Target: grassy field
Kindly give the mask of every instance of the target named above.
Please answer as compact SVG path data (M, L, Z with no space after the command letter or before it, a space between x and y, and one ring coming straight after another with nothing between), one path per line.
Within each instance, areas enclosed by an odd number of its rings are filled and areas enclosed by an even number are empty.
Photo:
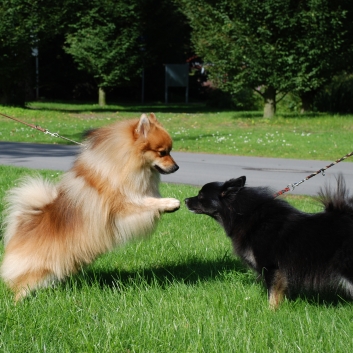
M38 125L76 141L81 141L83 131L111 123L115 121L135 117L139 117L141 113L153 111L172 136L174 141L174 150L180 151L231 154L237 155L325 160L335 160L353 150L353 115L335 116L324 114L299 115L295 114L279 114L273 119L262 119L262 112L213 111L200 104L178 105L140 105L128 106L110 105L104 108L95 105L85 104L44 103L29 103L28 109L1 107L0 112L23 120L32 124ZM0 116L0 140L45 143L68 143L64 140L54 138L8 119Z
M256 352L260 353L307 352L349 352L353 350L353 305L340 298L301 297L291 301L286 300L276 312L269 310L266 291L260 281L233 255L230 242L219 225L208 217L189 213L183 205L176 213L164 215L154 235L148 240L131 242L116 250L99 258L96 262L65 282L38 292L17 305L13 304L12 295L0 281L0 351L9 353L54 352L191 352ZM82 131L118 120L139 116L143 112L154 111L159 119L170 132L174 140L174 150L259 156L333 160L353 150L353 116L310 115L306 116L280 115L271 120L264 120L258 112L213 112L200 105L176 106L109 106L104 109L94 105L73 105L41 103L33 103L26 109L1 107L1 112L41 126L80 142ZM6 119L0 118L0 140L48 143L66 143ZM21 175L39 173L23 168L0 166L0 214L3 207L3 195ZM197 194L198 188L183 185L161 184L162 196L182 199ZM305 212L317 212L320 208L311 197L288 195L286 199ZM55 181L61 174L51 171L42 170L38 172Z
M233 256L230 243L218 224L206 216L191 214L183 204L179 212L164 215L154 235L148 240L132 242L113 252L100 257L95 263L56 287L42 290L17 305L13 304L11 292L0 282L0 351L8 352L197 352L348 352L353 350L353 306L342 299L323 301L318 298L300 298L286 302L275 312L269 311L266 292L261 282ZM21 168L0 166L0 199L20 175L37 172ZM162 184L161 190L163 195L181 199L196 194L197 189L191 186ZM310 197L286 196L290 202L305 211L314 212L320 208ZM59 176L57 172L39 171L49 179L56 180Z

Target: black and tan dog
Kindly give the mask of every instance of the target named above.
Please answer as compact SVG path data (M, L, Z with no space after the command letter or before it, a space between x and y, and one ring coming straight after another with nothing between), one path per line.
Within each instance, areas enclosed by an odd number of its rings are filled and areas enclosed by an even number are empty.
M318 292L343 290L349 297L353 298L353 198L348 195L343 177L339 176L337 180L337 189L334 193L330 188L320 191L319 198L324 206L324 211L320 213L310 214L299 211L282 199L274 198L273 192L264 187L245 187L246 176L224 182L214 182L204 185L197 196L189 198L185 200L188 209L195 213L209 215L221 224L232 241L235 253L246 263L259 274L263 276L268 292L270 308L277 308L284 296L290 297L304 290Z

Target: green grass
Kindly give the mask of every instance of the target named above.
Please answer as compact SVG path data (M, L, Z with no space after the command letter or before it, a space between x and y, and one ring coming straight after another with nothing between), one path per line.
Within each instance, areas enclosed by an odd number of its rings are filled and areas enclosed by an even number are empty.
M28 104L28 109L1 107L0 112L46 128L52 132L56 132L75 141L81 141L83 131L111 123L117 120L139 117L141 113L154 111L158 118L170 133L174 142L174 150L179 151L230 154L237 155L323 160L333 161L353 150L353 115L344 116L323 114L311 114L302 116L297 114L279 113L275 119L262 119L262 112L238 112L209 110L201 104L179 105L112 105L102 108L96 105L86 104L43 103L37 102ZM66 144L65 140L54 138L8 119L0 116L0 140L7 141L12 141Z
M12 295L0 281L0 351L5 352L244 352L348 352L353 350L353 306L341 299L328 301L317 298L300 297L293 301L286 300L276 312L269 311L266 292L262 284L232 253L231 245L220 226L208 217L191 214L183 204L179 212L164 215L154 235L148 240L131 242L116 250L99 258L95 263L55 287L42 290L17 305L13 304ZM304 116L280 114L274 119L264 120L261 112L223 112L209 111L202 105L109 106L105 108L87 104L31 103L28 109L1 107L0 112L16 117L79 141L84 130L105 125L114 121L138 116L143 112L153 111L174 138L174 150L185 151L275 157L334 160L352 150L353 116L308 115ZM67 143L4 118L0 118L0 140L47 143ZM0 212L4 194L21 175L38 172L22 168L0 166ZM197 188L183 185L161 184L162 195L183 199L197 193ZM313 199L303 196L287 195L286 200L306 212L317 212L320 208ZM43 170L39 172L54 181L60 176L57 172Z
M342 301L323 302L314 298L299 298L293 301L285 301L276 313L268 309L266 291L255 275L241 264L232 254L231 245L220 226L208 217L189 213L183 205L176 213L164 215L155 233L149 240L131 242L113 252L100 257L95 263L56 287L42 290L15 306L10 292L0 282L0 352L191 352L318 352L349 352L353 350L353 304ZM0 166L0 201L8 188L15 184L15 180L21 175L36 172L21 168ZM162 195L182 199L196 194L197 188L183 185L161 184ZM308 212L315 212L320 208L311 198L289 195L287 199L301 209ZM39 171L53 181L58 177L58 172Z

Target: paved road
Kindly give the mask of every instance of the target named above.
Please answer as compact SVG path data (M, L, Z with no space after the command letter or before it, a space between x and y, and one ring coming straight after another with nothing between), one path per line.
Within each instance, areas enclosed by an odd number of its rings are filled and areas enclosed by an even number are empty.
M272 158L265 158L202 154L171 152L174 158L181 168L174 174L162 176L162 181L195 185L199 186L212 181L223 181L246 174L248 186L270 186L276 191L283 189L289 184L298 182L307 176L331 163L333 161L292 160ZM38 169L66 170L70 168L79 149L77 146L71 146L0 142L0 164L7 165L21 166ZM317 193L320 187L327 182L334 183L334 176L342 172L353 193L353 163L342 162L327 170L325 177L318 175L298 186L292 193L312 195Z

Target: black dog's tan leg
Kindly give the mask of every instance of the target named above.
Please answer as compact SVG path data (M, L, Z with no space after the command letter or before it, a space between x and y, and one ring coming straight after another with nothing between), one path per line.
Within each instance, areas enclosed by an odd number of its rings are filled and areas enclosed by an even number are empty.
M280 304L283 300L287 291L288 287L288 282L286 276L279 270L275 270L273 273L273 277L270 285L268 288L269 305L272 310L273 310L277 309Z
M278 269L271 269L263 268L263 274L266 284L268 291L268 295L269 305L272 310L277 309L280 304L283 300L288 288L288 283L287 278L283 272Z

